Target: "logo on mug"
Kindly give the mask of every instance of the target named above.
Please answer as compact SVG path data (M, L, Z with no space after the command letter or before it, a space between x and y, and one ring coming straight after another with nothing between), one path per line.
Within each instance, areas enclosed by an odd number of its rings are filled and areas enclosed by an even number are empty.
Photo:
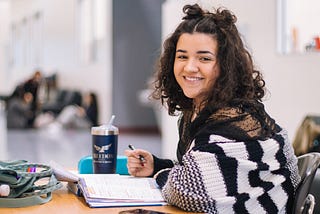
M104 153L105 151L109 150L112 144L108 144L110 145L106 145L99 147L101 146L94 145L95 150L100 153Z

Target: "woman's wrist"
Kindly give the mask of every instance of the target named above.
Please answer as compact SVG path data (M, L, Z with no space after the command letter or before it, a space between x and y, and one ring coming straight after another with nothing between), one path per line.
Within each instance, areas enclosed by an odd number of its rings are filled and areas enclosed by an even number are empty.
M151 176L153 176L158 172L163 169L170 168L172 168L174 165L173 161L169 159L161 159L157 157L154 155L153 154L153 158L154 164L153 162L154 167L153 168L153 172Z

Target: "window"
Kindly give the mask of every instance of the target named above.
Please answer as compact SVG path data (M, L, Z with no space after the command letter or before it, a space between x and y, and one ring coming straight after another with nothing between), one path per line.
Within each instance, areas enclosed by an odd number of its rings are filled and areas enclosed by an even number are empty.
M279 52L284 53L291 53L316 52L320 52L320 28L319 21L320 17L319 13L320 7L320 0L278 0L277 4L278 14L278 48Z
M105 38L106 24L106 4L105 0L78 0L78 14L79 16L77 20L79 20L78 28L79 34L80 61L83 63L88 64L98 61L99 57L98 58L99 50L99 43Z
M14 67L25 66L29 66L35 67L39 66L42 62L43 36L43 26L42 15L40 12L36 12L35 14L29 17L25 17L21 20L16 21L11 24L11 51L12 49L11 56L10 65Z

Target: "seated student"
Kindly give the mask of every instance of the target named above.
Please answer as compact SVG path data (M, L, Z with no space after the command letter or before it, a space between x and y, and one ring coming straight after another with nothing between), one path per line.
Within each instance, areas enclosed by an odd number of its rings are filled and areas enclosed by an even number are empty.
M42 74L40 70L36 70L30 78L23 83L23 88L25 92L30 92L33 96L32 107L32 109L35 113L38 109L38 90L41 83L43 79Z
M32 111L32 115L29 117L28 115L28 127L33 127L33 124L36 116L38 112L38 104L39 106L38 97L38 87L39 89L41 82L42 84L42 75L41 71L37 70L36 70L30 78L18 84L13 91L12 94L3 98L6 102L8 107L10 102L12 103L16 103L18 97L22 98L24 93L30 93L32 96L32 98L30 110ZM10 101L15 100L12 102Z
M59 115L55 118L49 113L45 113L40 116L36 120L36 127L61 128L87 128L98 125L98 113L97 98L95 93L90 92L83 95L83 102L82 106L74 105L70 105L63 108ZM45 120L44 122L40 120Z
M170 115L181 112L179 123L179 141L177 151L178 164L166 159L161 159L142 149L124 151L129 160L127 164L129 173L134 176L154 176L162 189L162 193L166 201L187 211L213 213L291 213L295 191L300 180L297 165L297 159L293 152L292 146L288 139L286 131L281 127L267 114L261 101L265 93L265 82L260 72L254 68L252 57L245 47L235 24L236 16L226 9L219 9L213 12L205 11L196 4L184 6L183 10L185 14L183 20L173 33L164 42L164 49L160 58L153 97L159 99L166 104ZM143 163L139 159L139 154L144 157Z
M29 120L28 122L28 126L32 127L37 113L38 113L39 104L38 95L39 88L43 78L42 79L42 74L40 70L36 70L29 79L28 79L22 83L21 82L21 86L24 92L28 92L32 94L33 97L31 105L31 108L33 115Z
M30 124L29 123L30 119L33 118L32 103L33 97L31 93L29 92L22 92L24 93L13 95L8 103L7 110L7 127L10 129L16 129L31 128Z

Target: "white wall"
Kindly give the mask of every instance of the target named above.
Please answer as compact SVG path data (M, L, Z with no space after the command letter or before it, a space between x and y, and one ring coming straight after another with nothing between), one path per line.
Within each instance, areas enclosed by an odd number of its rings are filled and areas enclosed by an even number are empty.
M172 31L175 26L181 19L181 13L183 5L189 2L193 3L198 2L208 8L220 6L224 6L234 12L238 19L238 26L240 30L245 36L245 40L255 60L256 65L263 73L266 81L266 85L269 92L265 102L266 109L273 118L282 126L288 130L289 138L293 139L297 128L305 115L311 113L320 114L320 100L318 95L320 78L319 67L320 69L320 53L312 53L296 55L281 55L276 52L276 0L240 0L242 1L227 0L211 1L213 0L199 1L183 1L167 0L163 8L164 13L163 32L163 37ZM169 117L165 111L163 111L162 118L163 143L162 152L165 157L174 158L178 138L177 133L177 129L176 118Z
M7 82L2 80L8 79L7 78L7 76L9 72L7 69L8 62L6 57L8 49L8 40L9 42L8 33L9 28L10 12L10 7L9 0L2 0L4 1L0 1L0 18L1 22L0 27L0 32L2 32L0 35L0 92L5 93L9 92L5 89L8 89Z

